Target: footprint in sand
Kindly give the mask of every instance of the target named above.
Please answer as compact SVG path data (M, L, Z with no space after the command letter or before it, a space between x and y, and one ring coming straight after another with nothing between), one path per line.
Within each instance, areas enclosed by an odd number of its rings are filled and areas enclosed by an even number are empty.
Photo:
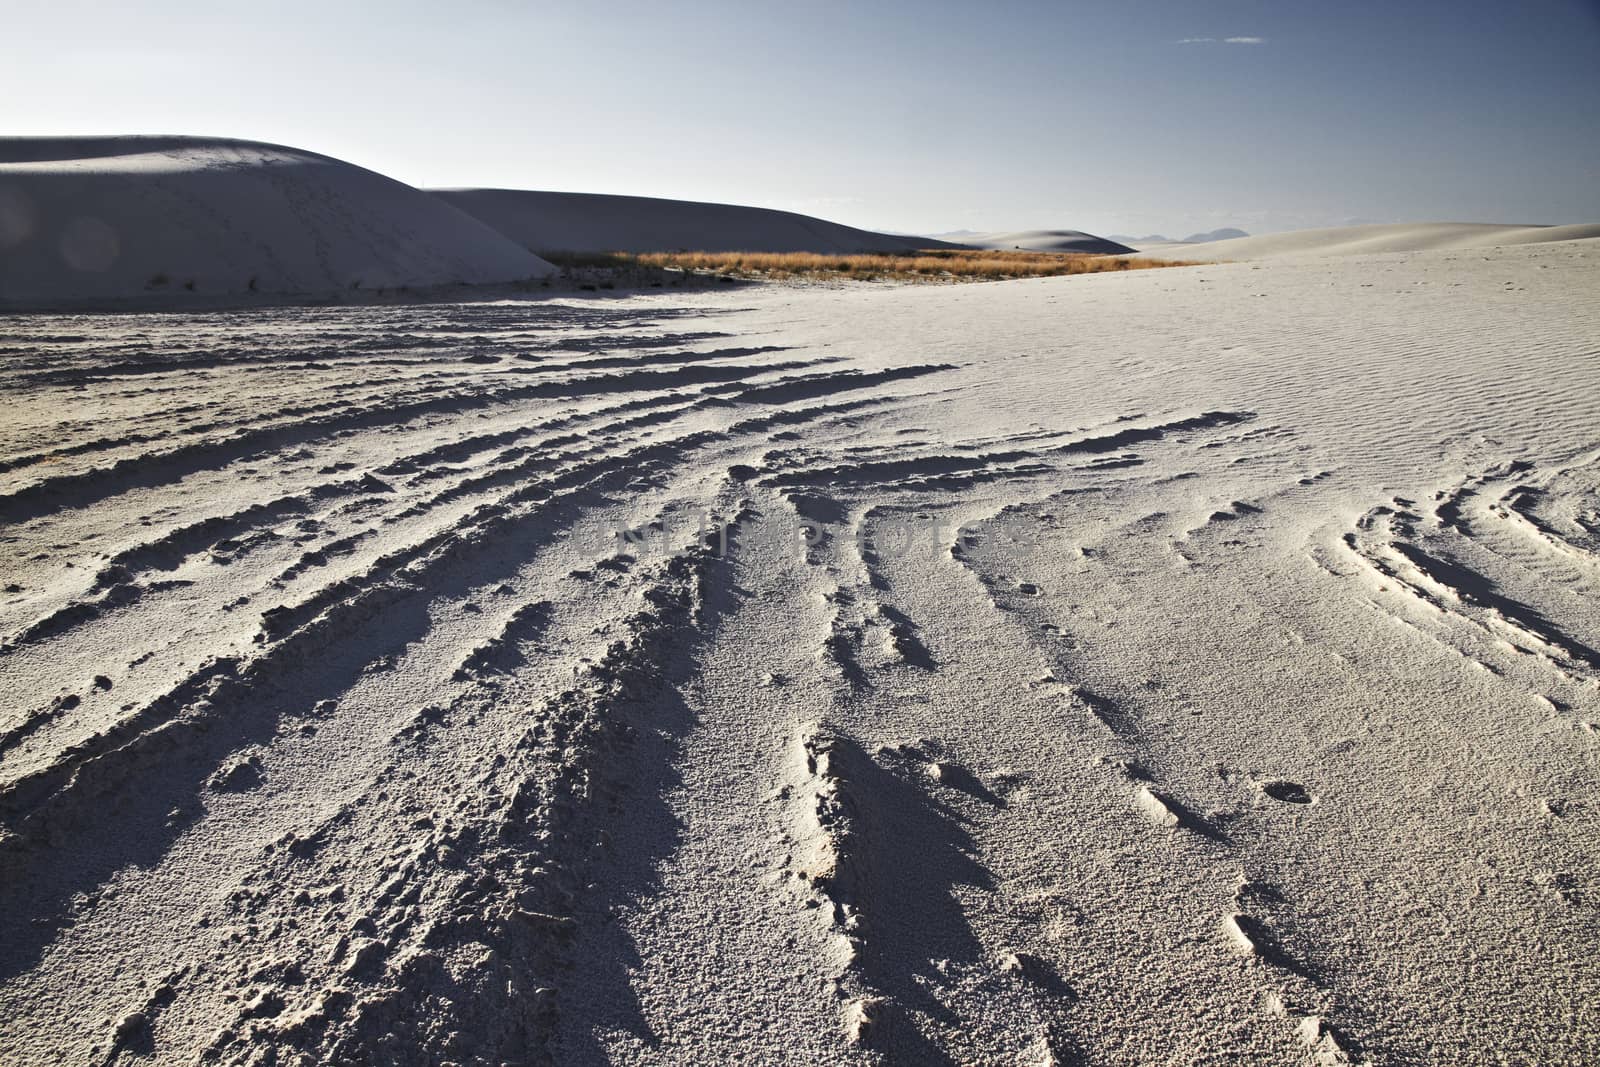
M1300 784L1284 780L1276 780L1265 783L1261 786L1262 790L1267 796L1284 803L1299 804L1303 805L1312 803L1313 799L1312 795Z

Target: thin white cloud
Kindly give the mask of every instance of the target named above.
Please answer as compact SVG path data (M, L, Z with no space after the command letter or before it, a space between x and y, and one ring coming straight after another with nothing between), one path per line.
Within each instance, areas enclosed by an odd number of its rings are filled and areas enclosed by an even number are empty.
M1181 45L1222 43L1240 45L1258 45L1267 43L1267 38L1257 36L1235 36L1220 39L1213 37L1194 37L1182 39L1176 42Z

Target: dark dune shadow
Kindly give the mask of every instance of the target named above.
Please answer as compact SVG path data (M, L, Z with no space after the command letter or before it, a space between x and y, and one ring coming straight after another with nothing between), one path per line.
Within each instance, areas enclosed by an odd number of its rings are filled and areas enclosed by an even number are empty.
M865 984L890 999L901 1009L885 1028L878 1044L891 1064L952 1064L956 1062L918 1020L920 1014L951 1028L962 1024L928 991L945 980L933 962L976 963L984 955L956 893L957 886L992 887L991 875L974 859L975 846L956 813L928 795L920 786L879 765L852 739L837 736L830 758L841 780L853 827L846 849L849 862L833 891L862 915L860 964Z
M819 493L795 491L785 491L783 495L802 518L819 524L836 526L844 524L849 519L849 509L839 501Z
M920 627L902 611L886 603L879 603L879 613L890 622L892 639L897 652L907 664L933 670L938 664L919 635ZM887 581L881 586L887 589ZM863 550L864 560L868 554Z
M1229 839L1223 831L1203 816L1168 793L1151 788L1150 793L1162 803L1178 821L1179 827L1217 842L1228 843Z
M677 849L682 835L667 798L682 781L675 759L678 742L692 727L695 717L675 689L693 673L693 664L685 658L673 671L660 696L638 712L649 724L626 756L627 785L618 813L593 813L585 818L595 830L605 826L612 835L610 848L585 872L591 888L574 902L580 931L560 991L560 1018L553 1052L557 1062L569 1065L609 1065L613 1060L602 1036L605 1032L630 1034L647 1047L657 1047L661 1041L650 1025L633 984L634 975L648 965L626 927L617 917L630 905L649 899L659 889L659 865Z
M1600 667L1600 652L1585 643L1570 636L1532 607L1502 593L1490 578L1453 561L1432 555L1413 545L1396 542L1393 548L1433 581L1455 590L1467 601L1493 610L1552 646L1560 649L1569 656L1592 667Z
M678 768L680 744L695 724L696 717L679 692L700 670L699 651L744 596L727 569L727 557L721 557L706 577L705 624L691 644L667 659L652 698L625 711L632 741L625 753L612 753L606 769L608 782L618 793L606 810L585 810L577 836L607 834L611 845L591 861L583 876L591 888L574 902L580 931L561 990L561 1018L552 1052L562 1065L608 1065L612 1060L601 1033L629 1033L649 1048L661 1043L646 1017L633 984L633 975L647 964L619 916L629 905L648 900L660 890L659 867L679 846L683 833L667 798L684 781Z
M91 893L124 867L156 868L175 841L205 814L203 799L207 783L230 755L247 745L270 743L283 720L303 714L321 700L338 698L359 680L374 661L401 654L433 628L430 606L438 598L457 597L515 575L535 554L582 518L582 502L574 501L515 523L478 552L430 578L429 586L399 597L359 631L329 635L235 697L206 719L206 728L189 730L173 741L134 739L138 755L107 755L102 760L131 759L127 768L110 768L108 785L47 796L37 806L3 813L8 823L35 818L45 827L41 839L12 845L0 858L0 983L34 966L59 930L72 922L66 911L76 893Z
M632 368L586 375L571 375L512 385L498 383L492 388L431 392L425 390L381 405L359 404L296 422L249 425L230 434L180 444L165 450L21 487L1 499L8 522L25 522L68 509L88 508L105 499L135 489L163 486L199 472L226 467L258 452L285 449L331 438L343 432L380 429L429 415L464 414L498 404L537 399L565 400L693 386L725 385L736 389L752 376L772 371L804 368L832 360L795 360L762 364L681 364L669 369ZM286 414L306 414L289 408Z
M1236 914L1234 920L1242 932L1254 943L1257 954L1266 963L1294 974L1319 986L1325 985L1325 977L1319 969L1292 954L1268 924L1247 914Z
M855 742L841 739L831 756L847 787L858 836L852 838L849 875L836 885L840 898L860 909L864 924L861 955L862 978L870 989L891 999L898 1008L873 1041L888 1063L942 1065L956 1062L924 1028L922 1015L954 1028L961 1024L925 988L944 980L932 961L977 962L983 954L954 893L957 885L990 886L989 874L970 857L974 845L954 814L932 800L917 786L875 763ZM617 913L659 892L659 865L680 845L682 832L666 799L683 780L677 768L677 745L693 726L693 713L677 694L677 687L695 675L697 660L685 654L671 663L658 697L638 710L637 742L611 773L628 784L621 808L591 815L594 828L609 827L613 845L585 874L592 889L578 900L581 928L569 979L562 982L562 1033L554 1052L561 1064L595 1065L612 1063L603 1034L626 1033L650 1048L660 1045L633 988L633 974L646 963ZM713 587L707 604L714 617L728 613L738 592L723 579Z
M960 791L995 807L1002 808L1007 806L1005 799L988 788L983 782L964 767L950 763L941 763L939 784Z

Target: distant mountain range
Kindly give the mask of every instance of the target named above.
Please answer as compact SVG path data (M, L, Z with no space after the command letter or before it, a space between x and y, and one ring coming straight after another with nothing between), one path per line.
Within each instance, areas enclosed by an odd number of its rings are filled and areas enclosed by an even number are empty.
M1192 234L1179 240L1156 234L1139 237L1123 235L1109 235L1108 240L1130 245L1164 243L1204 243L1249 236L1248 232L1235 228L1222 228L1212 231Z

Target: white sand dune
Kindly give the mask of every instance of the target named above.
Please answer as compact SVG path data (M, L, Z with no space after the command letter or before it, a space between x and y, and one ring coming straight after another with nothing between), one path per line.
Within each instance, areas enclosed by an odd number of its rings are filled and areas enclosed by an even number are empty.
M1575 1064L1600 1062L1600 312L1600 243L1585 242L1152 270L994 284L836 289L785 287L452 304L8 319L0 352L0 1061L9 1064L1046 1064Z
M581 252L730 251L847 253L954 246L928 238L875 233L791 212L755 207L632 196L497 189L440 189L432 193L532 250Z
M949 239L958 241L970 247L999 250L1019 250L1043 252L1083 252L1103 254L1118 254L1133 251L1129 247L1113 240L1076 230L1031 230L999 233L973 233L963 232L959 235L942 235Z
M1409 223L1369 225L1293 231L1213 241L1198 245L1179 242L1158 246L1141 246L1140 251L1149 256L1172 259L1249 260L1265 258L1438 250L1460 250L1600 238L1600 224L1545 226L1457 223Z
M480 223L426 194L368 170L299 149L235 140L186 137L0 138L0 307L152 299L256 293L322 296L354 289L513 281L550 273L549 265Z

